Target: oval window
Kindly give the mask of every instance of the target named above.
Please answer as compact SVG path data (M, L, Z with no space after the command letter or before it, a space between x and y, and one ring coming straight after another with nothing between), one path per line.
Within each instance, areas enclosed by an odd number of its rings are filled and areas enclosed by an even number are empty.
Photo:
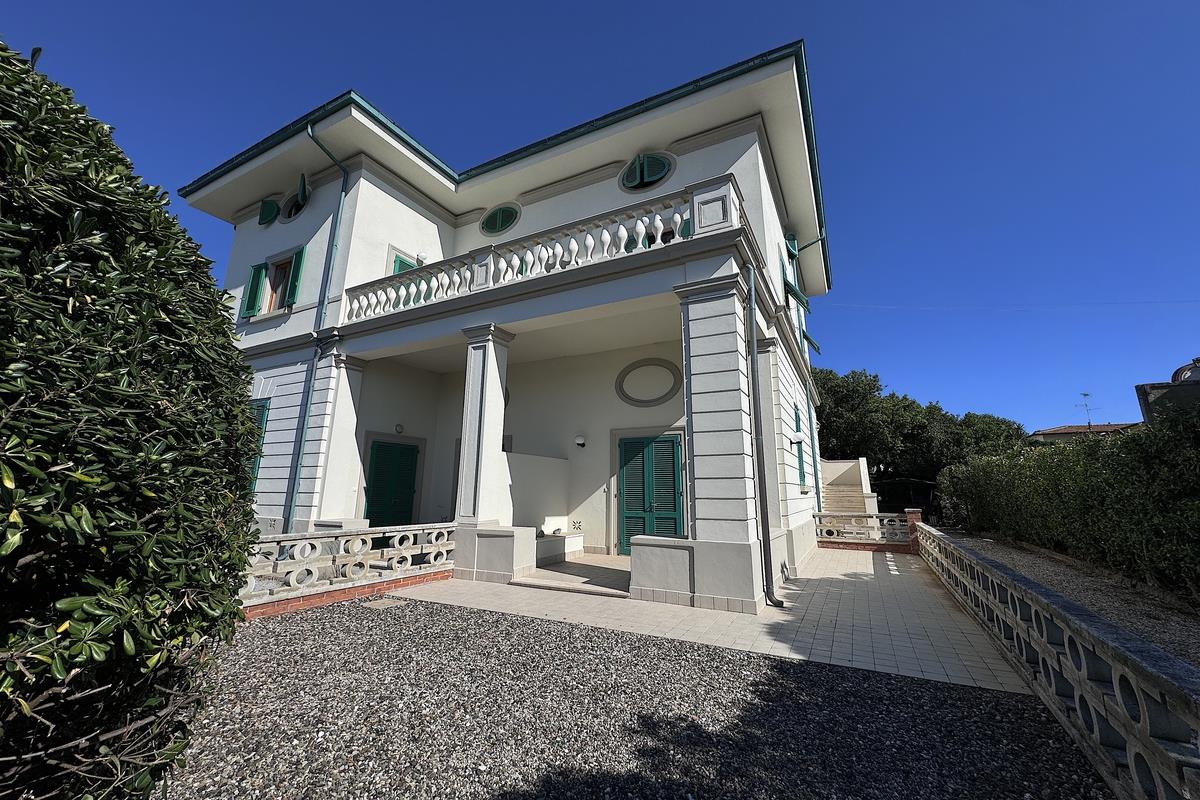
M492 236L497 235L509 229L515 225L520 215L520 208L514 204L505 204L493 208L484 214L480 223L480 229L484 234Z
M628 191L637 191L651 187L667 178L673 169L674 162L668 155L661 153L639 154L632 159L623 171L620 180L622 188Z

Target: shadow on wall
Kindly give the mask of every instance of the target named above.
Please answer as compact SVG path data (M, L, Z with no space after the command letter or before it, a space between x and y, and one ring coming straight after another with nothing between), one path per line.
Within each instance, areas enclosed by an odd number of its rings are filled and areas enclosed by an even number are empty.
M754 685L730 724L712 729L702 717L674 713L642 714L622 732L636 765L627 771L563 767L544 773L534 785L497 794L503 800L542 798L834 798L880 798L919 797L923 800L1036 796L1043 799L1107 797L1103 784L1061 729L1034 698L825 665L778 661Z

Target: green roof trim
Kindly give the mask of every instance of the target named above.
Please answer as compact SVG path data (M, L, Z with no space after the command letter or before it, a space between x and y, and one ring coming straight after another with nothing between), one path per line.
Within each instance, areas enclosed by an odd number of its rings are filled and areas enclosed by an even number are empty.
M795 57L802 115L805 127L810 173L813 188L819 235L823 238L825 234L824 212L812 117L804 43L803 39L778 47L611 112L460 172L454 170L353 90L347 91L286 125L255 144L177 190L180 197L186 198L280 144L305 131L307 127L353 105L442 175L457 184L662 106L781 60ZM827 241L823 241L822 251L827 285L831 285Z

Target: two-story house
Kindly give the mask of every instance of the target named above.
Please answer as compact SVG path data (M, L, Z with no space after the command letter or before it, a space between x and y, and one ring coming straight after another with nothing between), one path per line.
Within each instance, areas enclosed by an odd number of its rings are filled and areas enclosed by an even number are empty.
M753 57L466 170L452 169L353 91L306 114L179 190L189 204L236 227L226 278L264 432L256 482L257 513L264 532L375 528L448 520L456 527L455 577L507 581L530 568L538 536L574 538L587 552L630 555L633 597L755 613L775 583L815 545L813 513L819 509L819 454L809 362L808 299L829 291L830 276L803 45L799 42ZM474 122L480 137L505 120Z

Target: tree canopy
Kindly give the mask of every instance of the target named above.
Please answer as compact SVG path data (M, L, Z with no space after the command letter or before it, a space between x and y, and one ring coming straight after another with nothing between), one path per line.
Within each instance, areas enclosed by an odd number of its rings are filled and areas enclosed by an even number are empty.
M1020 445L1027 435L1021 424L997 415L969 412L960 417L950 413L935 402L924 405L904 394L886 393L878 375L856 369L843 375L828 369L814 369L813 374L821 402L817 409L822 458L832 459L867 458L874 490L879 493L884 504L901 505L908 503L929 504L938 473L947 465L961 463L972 455L995 455Z
M90 117L69 92L0 43L0 325L0 662L0 797L144 797L167 765L185 748L188 716L199 700L198 668L213 641L229 636L240 613L238 595L254 536L251 503L252 465L260 437L248 407L249 371L236 345L225 295L216 288L208 263L168 210L165 193L138 178L106 125Z

